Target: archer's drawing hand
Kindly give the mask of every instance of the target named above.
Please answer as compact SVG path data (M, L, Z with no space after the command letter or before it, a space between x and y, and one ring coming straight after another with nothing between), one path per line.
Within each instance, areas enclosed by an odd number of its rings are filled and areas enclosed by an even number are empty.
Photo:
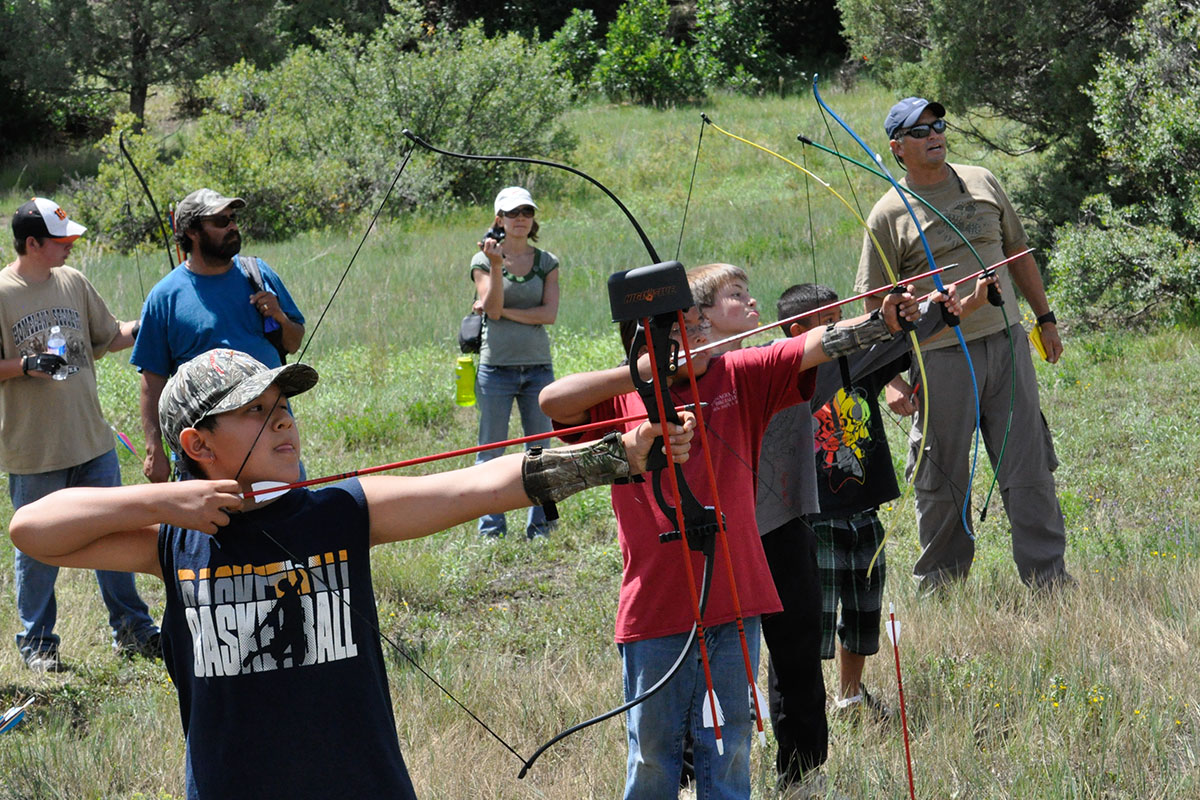
M233 480L191 480L161 485L164 496L163 520L170 524L213 535L230 521L230 514L243 508L243 500L239 483Z

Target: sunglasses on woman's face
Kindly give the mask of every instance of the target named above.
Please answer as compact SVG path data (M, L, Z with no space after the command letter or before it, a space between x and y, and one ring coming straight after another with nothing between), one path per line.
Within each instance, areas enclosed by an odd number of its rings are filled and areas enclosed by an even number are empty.
M536 209L531 206L523 206L516 209L501 212L501 215L508 218L515 218L519 216L530 218L534 217Z
M946 123L944 119L937 119L931 123L913 126L904 131L898 132L895 138L898 139L904 136L911 136L912 138L919 139L927 138L931 132L943 133L946 128Z

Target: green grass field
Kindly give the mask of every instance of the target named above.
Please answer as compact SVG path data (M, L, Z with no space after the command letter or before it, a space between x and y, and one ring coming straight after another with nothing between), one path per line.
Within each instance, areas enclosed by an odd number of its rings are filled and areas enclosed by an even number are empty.
M1200 691L1192 684L1200 670L1200 506L1191 477L1200 443L1193 387L1200 381L1200 333L1190 329L1081 335L1067 321L1066 354L1057 367L1038 363L1044 410L1057 441L1059 493L1069 529L1068 566L1080 582L1075 590L1046 598L1032 595L1017 581L1000 501L978 530L978 557L971 580L940 601L920 601L907 575L917 555L911 499L882 512L891 533L887 597L903 623L902 656L918 798L1200 798ZM540 547L515 538L490 546L476 539L473 523L372 554L383 630L525 756L554 732L619 703L622 682L611 630L621 563L606 491L593 490L561 504L560 529ZM490 203L433 214L416 213L373 231L305 357L323 374L321 386L295 401L311 476L474 444L475 413L453 405L454 332L471 299L466 264L490 218ZM39 698L22 727L0 737L0 798L171 798L183 794L183 745L173 687L159 663L118 661L109 651L104 609L90 574L64 570L58 585L63 656L73 669L60 677L29 674L12 646L0 647L0 710L33 693ZM746 265L767 319L782 287L815 278L847 292L862 242L859 224L830 194L781 162L707 131L679 256L687 266L717 260ZM566 741L517 782L520 763L396 654L388 656L398 733L420 796L430 798L612 798L621 792L626 752L622 722L612 720ZM563 259L562 311L552 333L558 375L610 365L620 356L604 283L609 273L649 262L631 227L597 190L569 176L540 171L527 174L541 208L542 245ZM604 181L631 207L664 259L675 256L700 125L699 108L665 112L594 105L570 115L581 145L573 163ZM898 727L856 727L833 719L827 772L833 785L852 798L906 798L904 751ZM362 234L309 233L276 245L247 244L282 273L309 319L310 333ZM719 125L804 163L797 132L828 141L812 100L718 98L704 108ZM83 242L74 257L122 319L136 316L146 290L166 269L161 251L124 257ZM119 353L101 361L101 401L110 421L140 445L136 374ZM892 98L862 85L850 95L828 90L829 102L881 148L878 118ZM868 659L867 682L894 705L897 699L892 655ZM753 751L754 798L773 798L773 743ZM829 156L808 152L806 165L854 203L840 168ZM0 632L17 632L11 568L0 569ZM864 213L886 187L851 172ZM138 582L156 615L162 613L162 585L145 577ZM120 452L126 482L141 481L139 460ZM14 181L3 201L14 208L29 191ZM974 485L977 508L992 476L982 467ZM0 559L11 564L11 544L2 537ZM953 157L972 161L980 154L963 147ZM890 425L895 446L905 431Z

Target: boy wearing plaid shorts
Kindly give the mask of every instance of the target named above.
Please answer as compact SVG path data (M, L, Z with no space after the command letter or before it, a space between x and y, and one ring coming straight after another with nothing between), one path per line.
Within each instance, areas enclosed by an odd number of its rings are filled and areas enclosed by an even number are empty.
M822 660L835 657L835 631L839 642L839 693L834 706L843 713L869 712L879 719L889 719L891 710L863 686L861 680L866 657L878 652L882 594L887 567L881 546L885 532L875 512L879 505L900 496L877 400L880 389L908 366L907 339L891 342L892 360L867 374L851 377L849 364L843 359L839 369L827 369L827 377L842 384L832 396L822 392L812 413L819 511L806 517L815 534L822 603L820 652ZM837 301L836 293L824 286L804 284L787 289L778 302L780 318L792 316ZM799 320L800 331L836 322L840 309ZM868 566L878 551L879 557L868 577Z
M882 597L887 563L882 546L885 534L876 509L900 495L878 401L878 394L891 379L908 369L911 360L908 337L900 337L860 353L820 366L812 402L814 444L819 512L805 516L815 534L822 601L821 658L833 659L837 634L839 663L839 693L834 706L844 714L866 713L883 722L891 717L892 710L868 691L861 681L866 657L878 653ZM815 284L798 284L787 289L776 303L781 320L836 302L838 296L831 288ZM801 319L788 328L789 336L836 322L842 317L839 308ZM962 304L963 316L986 302L987 284L992 281L983 277ZM925 314L917 324L917 337L923 340L944 329L940 314Z

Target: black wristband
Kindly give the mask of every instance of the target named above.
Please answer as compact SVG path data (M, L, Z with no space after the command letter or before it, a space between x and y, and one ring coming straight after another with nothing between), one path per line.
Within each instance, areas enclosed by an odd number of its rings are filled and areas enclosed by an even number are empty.
M1038 325L1048 324L1046 323L1057 325L1057 320L1053 311L1048 311L1048 312L1037 317L1036 321Z
M29 360L30 356L26 355L28 356L23 356L21 361L22 369L24 375L28 376L29 372Z

